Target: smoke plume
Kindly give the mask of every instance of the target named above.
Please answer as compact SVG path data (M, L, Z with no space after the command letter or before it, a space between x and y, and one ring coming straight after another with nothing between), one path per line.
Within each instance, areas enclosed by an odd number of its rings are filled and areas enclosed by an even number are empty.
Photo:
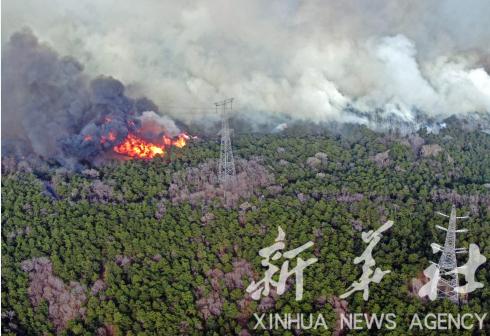
M487 0L449 1L429 0L398 2L383 0L364 1L356 0L334 1L312 0L231 1L220 0L198 1L125 1L93 0L83 1L49 0L7 0L2 3L5 17L2 32L4 39L23 26L30 26L42 40L46 40L64 55L73 55L84 64L87 75L110 74L128 84L126 92L151 97L166 114L183 121L196 122L214 114L212 102L234 96L238 113L255 117L284 115L291 119L321 121L360 122L376 128L379 123L395 121L407 124L416 124L423 118L439 120L452 115L463 116L476 112L488 115L490 108L490 31L487 26L490 4ZM45 69L48 77L67 75L63 71L81 72L78 63L61 59L57 65L66 64L64 69ZM82 74L77 74L67 83L75 86ZM88 86L86 94L93 97L93 88ZM73 109L83 109L83 101Z
M12 35L2 52L2 136L6 150L17 149L22 154L33 152L46 158L56 158L62 161L66 158L75 158L85 160L92 159L119 143L131 132L140 132L141 124L150 119L155 119L159 128L156 132L171 135L178 133L178 128L170 118L157 115L154 111L158 111L156 105L147 98L132 99L126 95L124 85L113 77L101 76L91 79L83 73L83 66L73 57L61 57L47 45L40 43L30 30L25 29ZM157 135L147 130L147 137Z

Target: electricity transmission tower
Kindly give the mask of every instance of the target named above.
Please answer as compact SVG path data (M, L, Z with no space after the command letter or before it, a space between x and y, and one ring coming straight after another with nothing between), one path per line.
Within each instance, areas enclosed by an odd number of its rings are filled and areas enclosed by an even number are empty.
M460 304L459 294L454 289L459 286L458 279L458 275L456 272L450 273L457 268L457 260L456 255L458 254L467 252L465 248L456 248L456 233L460 233L467 232L467 229L457 230L456 227L456 220L461 219L468 218L467 216L461 217L456 217L456 208L453 204L450 216L439 212L436 213L449 218L449 225L447 229L436 224L436 228L446 231L446 236L445 243L443 247L436 243L430 244L435 252L443 252L439 260L438 266L440 277L437 286L438 293L444 298L447 298L455 304ZM467 302L464 297L460 299L462 303Z
M228 121L229 113L231 114L232 110L233 98L231 98L215 103L216 113L221 107L222 121L222 127L220 132L221 136L220 152L220 156L218 176L219 181L223 187L232 184L236 179L236 175L234 159L231 144L230 134L231 132Z

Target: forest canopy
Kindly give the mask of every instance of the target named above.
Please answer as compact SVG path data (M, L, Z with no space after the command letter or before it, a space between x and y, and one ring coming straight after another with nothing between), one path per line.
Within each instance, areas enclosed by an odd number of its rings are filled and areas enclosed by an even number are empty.
M490 256L490 135L478 131L468 132L452 126L436 134L421 132L407 136L376 133L363 127L339 135L326 130L306 132L299 126L277 134L237 134L232 138L240 184L226 196L216 183L216 160L219 156L219 144L213 139L198 139L164 159L117 161L77 171L5 157L2 162L2 330L5 335L134 335L256 334L252 314L258 312L323 312L331 331L336 331L339 312L394 312L398 314L398 327L390 335L403 335L409 321L403 318L417 312L488 312L490 308L490 267L488 262L477 270L477 279L486 286L470 294L468 304L460 307L442 300L431 302L416 295L416 290L425 280L422 271L439 257L430 248L431 242L444 243L444 235L435 225L447 226L446 219L435 214L436 210L448 213L454 203L459 214L469 214L469 219L457 223L470 231L457 237L459 248L477 243L483 255ZM303 300L295 301L294 285L282 295L273 295L254 302L244 289L263 275L259 250L272 244L277 235L278 225L285 229L288 248L298 247L309 241L315 243L306 256L318 258L318 262L305 269ZM391 270L379 284L372 284L369 301L363 301L360 291L342 301L338 298L361 273L361 267L352 261L366 248L360 232L376 229L389 219L395 223L372 252L378 267ZM263 332L282 336L284 330ZM460 331L469 336L478 331ZM373 334L361 330L358 335ZM430 330L420 334L435 335Z

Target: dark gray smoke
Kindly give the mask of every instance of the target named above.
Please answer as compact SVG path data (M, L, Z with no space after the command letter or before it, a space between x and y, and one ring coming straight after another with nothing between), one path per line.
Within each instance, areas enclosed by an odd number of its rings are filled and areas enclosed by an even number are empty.
M101 76L91 80L83 72L83 67L74 57L61 57L51 47L39 42L35 35L28 28L13 34L2 50L2 137L4 154L14 151L23 155L34 153L47 158L57 158L61 161L68 158L91 159L106 151L122 141L130 131L137 131L140 125L139 117L143 111L157 111L156 105L147 98L134 99L125 95L125 87L121 82L111 77Z

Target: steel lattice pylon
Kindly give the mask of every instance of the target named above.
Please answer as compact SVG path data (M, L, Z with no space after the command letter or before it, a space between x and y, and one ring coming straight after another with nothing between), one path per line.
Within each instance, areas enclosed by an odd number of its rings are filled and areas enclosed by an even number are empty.
M229 127L228 118L229 114L231 114L232 109L233 97L220 102L215 103L216 111L221 107L222 119L222 127L220 132L221 136L220 153L220 158L218 170L218 178L220 183L224 186L228 185L236 180L236 175L234 159L232 150L231 143L230 135L231 131Z
M437 244L433 244L433 248L436 252L441 250L442 254L439 260L438 266L440 277L437 287L438 293L441 297L446 298L456 304L460 303L460 299L458 294L454 289L459 286L458 275L456 272L450 272L458 268L456 255L460 253L466 253L466 249L462 248L456 248L456 233L467 232L465 229L461 230L456 230L456 220L466 218L468 217L456 217L456 208L453 204L450 216L448 216L442 213L438 212L438 214L449 218L449 224L448 229L438 225L437 228L446 231L446 236L445 243L443 247ZM461 301L464 302L464 297Z

